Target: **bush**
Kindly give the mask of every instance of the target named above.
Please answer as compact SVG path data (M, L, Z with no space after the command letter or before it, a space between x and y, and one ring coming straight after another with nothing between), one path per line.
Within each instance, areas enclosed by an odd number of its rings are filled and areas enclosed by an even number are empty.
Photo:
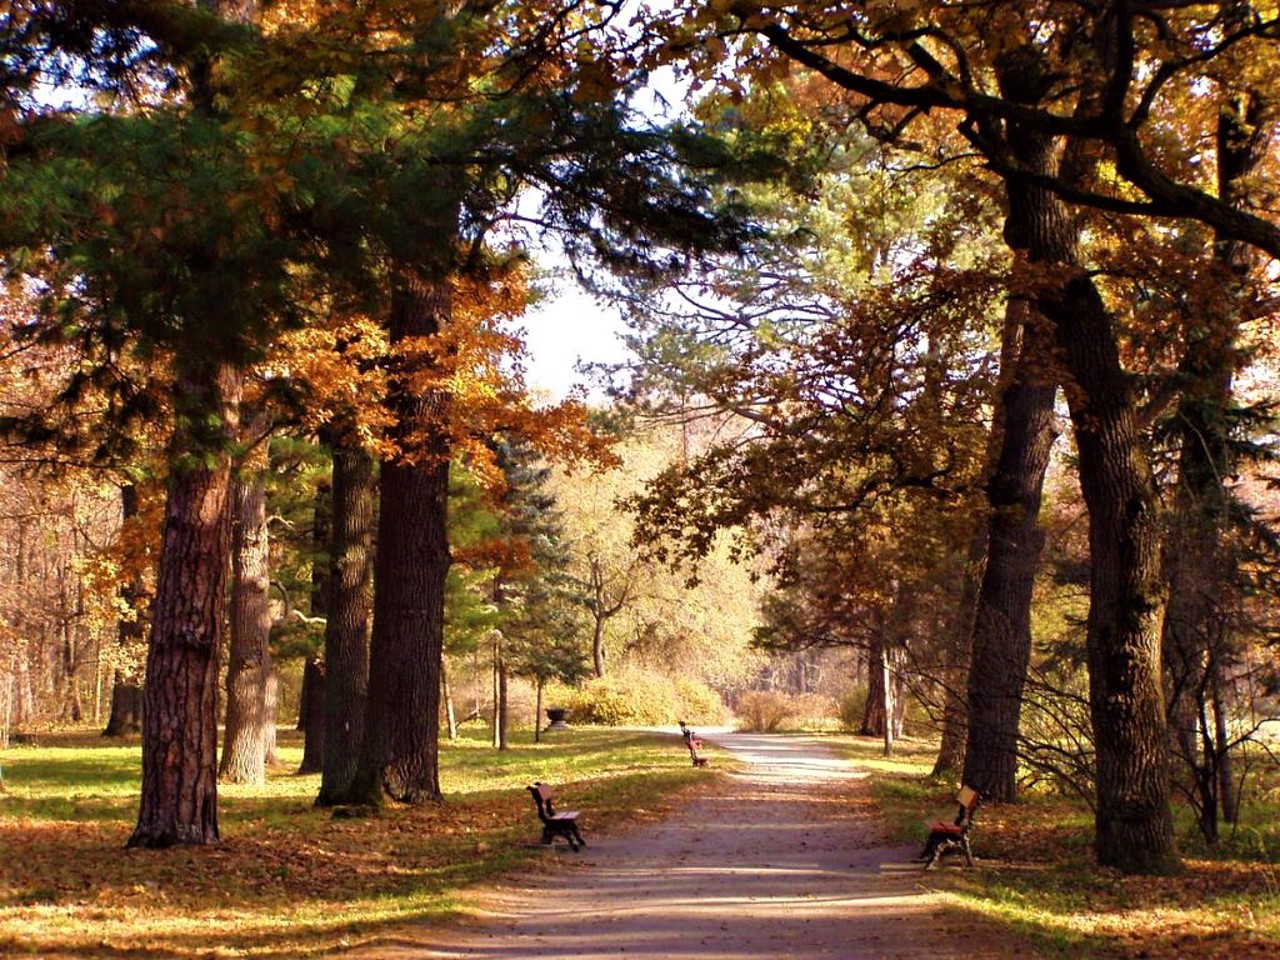
M810 731L831 731L839 728L841 721L840 706L834 698L823 694L810 693L792 697L789 702L789 713L787 719L801 730Z
M739 699L736 710L737 728L745 732L776 732L785 720L792 716L792 705L785 695L770 691L753 691L745 694Z
M843 729L850 732L856 732L861 730L866 711L868 692L865 686L854 689L840 700L838 716Z
M569 722L608 726L669 726L681 718L691 723L722 723L726 715L724 703L718 693L701 683L685 678L675 679L637 669L583 681L578 687L548 686L547 705L565 707L569 712Z
M682 719L691 724L712 725L721 725L728 720L728 711L720 694L699 681L681 677L676 679L675 686L679 704L677 719Z

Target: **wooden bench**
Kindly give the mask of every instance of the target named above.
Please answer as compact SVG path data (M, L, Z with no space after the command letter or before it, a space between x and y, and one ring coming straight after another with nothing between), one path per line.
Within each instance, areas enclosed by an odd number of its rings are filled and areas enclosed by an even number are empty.
M690 754L693 766L698 767L706 766L708 762L707 758L701 757L698 751L704 741L691 729L683 721L679 721L679 725L683 739Z
M956 798L959 808L954 821L937 820L927 824L929 831L927 841L920 858L925 861L925 870L931 869L947 854L953 852L963 852L967 866L974 867L974 861L970 846L969 836L975 814L981 802L980 791L966 785L961 788Z
M542 844L552 844L557 837L565 838L572 850L576 851L586 846L577 826L578 811L556 811L554 807L554 790L549 786L538 781L526 788L534 798L539 819L543 825Z

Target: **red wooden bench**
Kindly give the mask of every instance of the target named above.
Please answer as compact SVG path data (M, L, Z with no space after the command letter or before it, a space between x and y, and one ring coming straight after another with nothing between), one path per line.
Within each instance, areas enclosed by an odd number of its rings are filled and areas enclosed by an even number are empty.
M947 854L953 852L962 852L968 866L973 868L974 862L970 846L969 834L973 824L974 815L981 802L980 791L966 785L962 786L956 797L959 808L954 821L938 820L928 823L929 832L925 847L920 858L925 861L925 870L932 868Z
M534 798L539 819L543 826L542 843L551 845L558 836L565 839L572 850L576 851L586 846L577 826L578 811L557 811L554 806L554 790L549 786L538 781L526 788Z
M706 766L708 762L707 758L701 757L698 752L703 743L702 739L682 721L678 721L683 739L690 754L693 766L698 767Z

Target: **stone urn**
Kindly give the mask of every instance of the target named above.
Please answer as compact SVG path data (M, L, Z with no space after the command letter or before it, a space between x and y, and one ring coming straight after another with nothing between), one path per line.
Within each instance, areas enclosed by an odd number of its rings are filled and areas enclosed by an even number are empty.
M569 710L563 708L557 708L549 708L545 711L549 722L548 730L568 729L567 719Z

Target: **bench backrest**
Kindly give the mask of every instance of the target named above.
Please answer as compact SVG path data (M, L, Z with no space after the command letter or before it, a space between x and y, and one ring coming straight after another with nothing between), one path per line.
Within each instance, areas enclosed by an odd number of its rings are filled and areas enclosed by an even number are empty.
M554 792L551 787L540 782L536 782L526 788L533 795L538 811L539 816L543 818L554 816L555 811L553 806Z
M970 786L964 785L959 791L956 798L959 805L959 809L955 823L959 826L967 828L970 824L981 800L981 793Z

